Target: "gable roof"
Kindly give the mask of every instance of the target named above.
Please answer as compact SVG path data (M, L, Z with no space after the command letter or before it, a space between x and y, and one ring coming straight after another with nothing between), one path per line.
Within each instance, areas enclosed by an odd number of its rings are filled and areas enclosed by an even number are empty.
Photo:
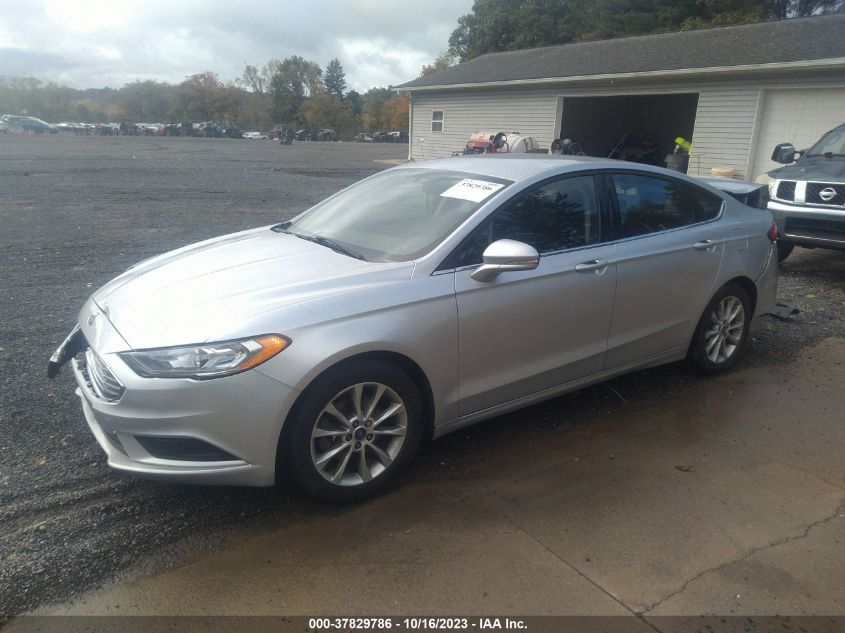
M804 65L825 60L845 61L845 13L832 15L798 18L733 26L626 37L488 54L395 87L408 90L491 83L552 80L566 81L575 78L651 73L689 72L695 69L740 69L752 66Z

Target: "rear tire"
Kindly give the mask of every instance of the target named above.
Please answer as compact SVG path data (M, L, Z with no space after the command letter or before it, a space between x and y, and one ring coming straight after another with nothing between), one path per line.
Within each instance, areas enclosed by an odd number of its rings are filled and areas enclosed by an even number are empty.
M689 348L688 359L694 368L702 373L708 374L719 373L732 367L744 350L747 342L750 325L753 314L750 300L747 293L740 285L732 283L722 287L708 304L698 323Z
M777 244L778 259L779 263L783 262L792 252L796 244L789 242L785 242L778 239Z
M423 433L423 407L418 388L402 370L390 363L378 360L364 360L344 364L330 370L316 379L303 394L287 424L292 425L282 436L278 453L295 484L309 496L336 502L352 502L377 494L386 488L416 453Z

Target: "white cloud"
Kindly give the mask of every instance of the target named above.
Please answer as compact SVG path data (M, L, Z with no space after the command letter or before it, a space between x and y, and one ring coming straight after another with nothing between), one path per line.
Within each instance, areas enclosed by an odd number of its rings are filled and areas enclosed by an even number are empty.
M59 80L75 87L100 87L109 84L115 87L136 79L154 79L177 82L194 73L212 70L226 80L239 77L245 63L262 64L271 58L282 58L296 54L324 65L337 56L345 68L348 87L361 91L373 86L398 84L416 77L422 64L428 63L447 47L448 37L459 16L469 11L473 0L421 0L401 2L394 0L238 0L23 0L4 0L0 18L0 75L32 75L47 80Z

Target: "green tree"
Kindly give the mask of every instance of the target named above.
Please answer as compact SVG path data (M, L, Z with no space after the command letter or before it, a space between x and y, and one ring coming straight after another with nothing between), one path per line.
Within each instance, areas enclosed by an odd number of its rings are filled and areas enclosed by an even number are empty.
M150 80L145 81L136 81L125 85L117 91L117 103L129 119L136 121L149 122L160 122L168 119L174 104L174 100L176 96L174 87L170 84Z
M322 89L322 71L317 64L298 56L293 56L282 61L272 60L265 65L265 71L269 79L269 89L272 99L270 111L275 123L291 123L299 120L298 114L307 96Z
M344 98L344 102L348 104L354 113L358 116L362 115L363 103L363 98L357 91L351 90L346 94Z
M345 72L339 60L336 57L329 62L326 68L324 78L325 89L328 94L336 97L342 100L346 91Z

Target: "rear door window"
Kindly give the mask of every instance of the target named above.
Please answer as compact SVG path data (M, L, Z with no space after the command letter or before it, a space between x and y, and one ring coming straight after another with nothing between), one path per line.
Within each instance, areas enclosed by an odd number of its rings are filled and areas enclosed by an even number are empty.
M721 210L722 201L720 197L694 185L672 179L625 173L612 175L619 211L619 237L625 238L645 235L703 222L716 218Z

